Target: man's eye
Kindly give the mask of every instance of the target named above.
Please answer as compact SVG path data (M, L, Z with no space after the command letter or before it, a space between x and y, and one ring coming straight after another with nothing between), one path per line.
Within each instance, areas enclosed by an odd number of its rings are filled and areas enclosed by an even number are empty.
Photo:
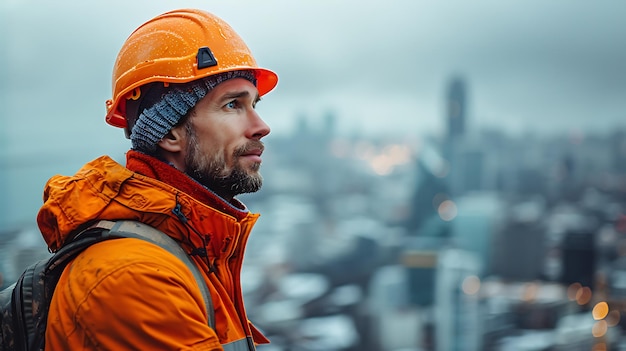
M229 102L226 105L227 108L233 108L231 109L237 108L237 102L234 100Z

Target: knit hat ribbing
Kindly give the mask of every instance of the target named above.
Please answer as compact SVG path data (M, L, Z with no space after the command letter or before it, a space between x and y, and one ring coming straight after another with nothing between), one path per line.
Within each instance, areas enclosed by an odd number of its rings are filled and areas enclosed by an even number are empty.
M133 149L139 151L149 154L153 154L156 150L157 144L200 100L206 96L208 92L214 88L219 84L229 79L241 77L248 80L256 86L256 81L254 72L250 71L232 71L226 72L183 84L172 84L165 94L153 105L143 110L132 128L130 137Z

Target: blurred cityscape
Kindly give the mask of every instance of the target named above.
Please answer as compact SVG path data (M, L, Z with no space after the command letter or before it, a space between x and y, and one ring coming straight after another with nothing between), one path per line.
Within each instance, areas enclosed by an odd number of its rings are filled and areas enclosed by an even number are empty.
M482 130L470 128L467 110L467 81L454 77L446 90L445 136L423 136L417 131L399 137L383 136L376 138L336 133L338 118L332 111L316 119L324 122L313 127L306 116L300 116L297 129L291 136L268 136L263 168L264 188L259 192L241 197L254 212L262 213L248 246L242 280L250 319L272 339L271 345L258 347L260 351L315 350L421 351L608 350L626 350L626 129L617 127L609 134L601 135L569 130L557 135L509 135L496 129ZM34 227L0 232L0 268L7 286L27 264L48 254Z

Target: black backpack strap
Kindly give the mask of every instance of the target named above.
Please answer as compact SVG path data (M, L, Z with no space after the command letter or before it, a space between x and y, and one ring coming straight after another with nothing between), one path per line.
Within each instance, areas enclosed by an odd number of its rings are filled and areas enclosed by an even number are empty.
M66 264L87 247L100 240L96 238L84 238L62 248L48 259L40 260L27 267L12 288L11 303L13 334L8 336L14 340L15 350L43 350L49 305L57 282Z
M186 252L182 248L180 244L166 234L146 224L137 221L129 220L120 220L114 221L100 220L77 237L80 242L81 237L88 238L99 241L115 238L135 238L150 242L164 249L175 256L185 264L192 273L201 292L203 297L208 318L208 325L215 330L215 320L213 304L209 290L199 269ZM89 234L93 229L106 229L101 231L100 235L91 238Z
M31 350L33 345L42 345L40 349L43 349L43 344L36 330L43 330L45 333L45 323L42 327L36 321L43 316L47 317L47 309L33 302L38 300L32 296L44 290L36 288L42 284L41 276L46 264L45 260L40 260L27 268L13 286L11 301L12 320L14 328L13 335L9 336L13 339L15 350ZM30 316L38 316L33 318Z

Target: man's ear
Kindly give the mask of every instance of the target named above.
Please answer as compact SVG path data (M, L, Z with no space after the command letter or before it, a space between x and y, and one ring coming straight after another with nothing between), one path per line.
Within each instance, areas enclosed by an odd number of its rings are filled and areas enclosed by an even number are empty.
M158 146L165 151L173 153L182 152L185 144L185 136L186 136L184 123L173 128L158 142Z

